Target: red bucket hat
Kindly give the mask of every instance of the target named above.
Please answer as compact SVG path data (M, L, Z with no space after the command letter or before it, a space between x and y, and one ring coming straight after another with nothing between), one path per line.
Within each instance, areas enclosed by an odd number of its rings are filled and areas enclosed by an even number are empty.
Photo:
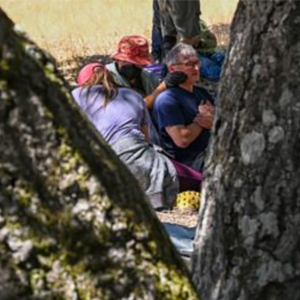
M96 63L90 63L84 66L79 72L77 78L77 82L79 86L81 86L85 83L92 77L94 73L94 69L98 67L102 67L103 69L104 65L103 64L99 62L94 62Z
M149 46L147 41L144 37L136 35L131 35L133 36L126 36L122 37L118 44L118 48L116 53L112 55L112 58L117 60L129 62L134 64L143 65L147 65L152 63L152 61L149 54Z

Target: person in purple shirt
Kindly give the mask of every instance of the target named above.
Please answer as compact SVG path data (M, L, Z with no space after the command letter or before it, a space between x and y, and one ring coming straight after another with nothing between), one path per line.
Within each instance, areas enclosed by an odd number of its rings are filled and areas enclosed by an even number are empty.
M77 80L79 87L71 92L76 102L96 129L104 138L137 179L140 185L145 192L152 205L156 209L171 208L173 202L180 191L190 189L195 190L199 190L202 177L200 173L195 172L177 163L173 163L170 158L163 153L161 148L148 144L148 131L149 117L145 102L139 94L128 88L118 87L114 81L112 76L103 64L99 62L90 63L83 67L79 73Z

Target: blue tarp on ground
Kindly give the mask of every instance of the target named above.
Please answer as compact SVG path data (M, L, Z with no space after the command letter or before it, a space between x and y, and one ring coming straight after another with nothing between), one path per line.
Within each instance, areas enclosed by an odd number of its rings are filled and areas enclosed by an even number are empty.
M189 228L184 226L167 223L163 223L164 226L168 233L171 240L181 255L190 257L193 251L193 241L195 236L196 228L196 227Z

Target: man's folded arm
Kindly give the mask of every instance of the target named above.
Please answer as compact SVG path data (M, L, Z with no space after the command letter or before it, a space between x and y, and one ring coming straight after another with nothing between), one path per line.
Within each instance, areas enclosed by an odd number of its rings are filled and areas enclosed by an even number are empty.
M182 125L169 126L165 127L166 132L167 132L174 142L179 148L186 148L202 133L203 129L202 127L195 123L190 124L186 126Z

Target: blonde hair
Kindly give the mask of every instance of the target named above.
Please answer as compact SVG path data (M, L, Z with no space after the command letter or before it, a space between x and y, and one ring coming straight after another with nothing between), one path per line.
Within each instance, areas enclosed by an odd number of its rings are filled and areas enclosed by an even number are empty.
M90 77L91 78L81 85L84 87L88 88L88 94L91 87L95 85L101 85L102 89L101 93L103 96L103 106L105 106L116 96L118 91L118 87L109 71L108 71L104 65L98 65L100 66L96 66L93 70L93 75Z

